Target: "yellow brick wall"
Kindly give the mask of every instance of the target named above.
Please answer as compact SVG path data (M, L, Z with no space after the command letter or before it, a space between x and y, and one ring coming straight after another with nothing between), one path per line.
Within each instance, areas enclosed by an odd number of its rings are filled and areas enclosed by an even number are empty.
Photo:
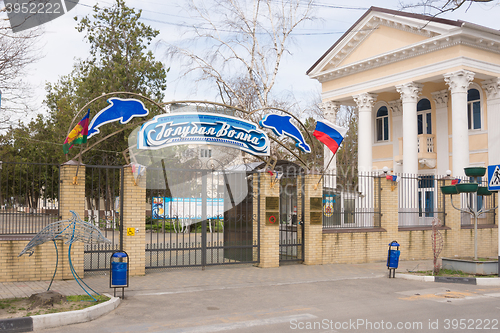
M57 258L55 248L52 241L47 242L34 248L34 253L31 257L26 254L19 258L18 255L26 246L34 235L24 236L18 237L7 236L0 240L0 282L19 281L27 281L50 280L53 276ZM74 180L77 170L77 166L73 160L61 166L60 173L60 196L59 200L61 219L68 219L72 217L70 210L74 210L82 219L84 215L85 181L85 166L82 165L78 170L78 178L75 185ZM69 245L61 241L57 241L57 245L59 254L59 261L57 273L54 279L74 279L69 266L68 253ZM78 275L83 277L84 271L84 250L83 243L79 242L75 242L71 248L71 259L74 267Z

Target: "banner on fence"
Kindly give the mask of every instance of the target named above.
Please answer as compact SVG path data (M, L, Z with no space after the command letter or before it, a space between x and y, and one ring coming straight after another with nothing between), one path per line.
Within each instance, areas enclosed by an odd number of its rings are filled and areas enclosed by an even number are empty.
M159 197L153 197L152 206L152 219L202 219L202 198L181 198ZM224 209L224 199L220 198L207 198L207 219L217 219L223 217Z

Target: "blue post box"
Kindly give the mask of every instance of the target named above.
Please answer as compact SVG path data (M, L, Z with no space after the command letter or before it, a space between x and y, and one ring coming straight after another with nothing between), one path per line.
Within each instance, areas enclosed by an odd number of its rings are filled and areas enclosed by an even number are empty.
M389 245L388 255L387 260L387 265L389 272L389 278L391 278L391 272L393 279L395 276L395 269L397 269L398 268L400 252L399 248L400 244L396 241L392 241Z

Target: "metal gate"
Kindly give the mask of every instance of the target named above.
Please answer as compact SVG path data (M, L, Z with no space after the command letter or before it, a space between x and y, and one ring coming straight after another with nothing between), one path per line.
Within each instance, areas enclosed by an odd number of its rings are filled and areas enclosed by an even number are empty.
M304 259L304 229L303 225L304 211L304 177L297 178L297 173L291 170L287 167L288 170L282 170L282 176L280 180L280 210L279 257L280 263L293 262L302 262Z
M106 271L110 269L110 257L113 252L121 249L121 245L123 240L122 217L123 191L124 171L123 166L106 166L86 165L85 178L85 220L97 226L103 233L105 237L111 240L111 244L84 244L84 271Z
M149 167L147 173L147 204L152 209L147 212L146 227L146 268L160 268L220 265L258 262L259 232L257 217L254 213L253 204L258 196L258 189L252 187L254 177L253 173L223 170L185 169L167 169L163 161L159 167Z

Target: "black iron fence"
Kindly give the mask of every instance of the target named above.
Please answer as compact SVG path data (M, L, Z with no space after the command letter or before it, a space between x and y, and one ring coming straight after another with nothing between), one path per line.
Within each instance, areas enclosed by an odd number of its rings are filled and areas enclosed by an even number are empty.
M398 222L399 227L408 227L431 226L434 218L440 219L443 226L446 224L445 203L445 198L440 189L440 187L445 185L443 176L428 175L396 174L395 181L398 182Z
M0 234L6 235L21 234L35 234L42 230L45 226L58 220L59 216L59 198L60 168L59 164L41 163L0 162Z
M323 183L323 229L349 228L379 228L381 219L381 202L380 179L379 175L375 173L365 173L357 175L324 174Z

